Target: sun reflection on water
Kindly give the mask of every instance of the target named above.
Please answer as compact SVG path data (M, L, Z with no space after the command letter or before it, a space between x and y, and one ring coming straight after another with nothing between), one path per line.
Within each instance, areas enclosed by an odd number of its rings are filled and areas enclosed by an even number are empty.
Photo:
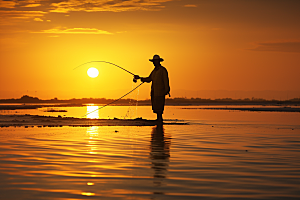
M86 117L92 119L99 119L99 106L95 106L94 104L90 104L86 106L87 108L87 110Z
M91 139L96 136L98 136L99 132L99 126L90 126L92 127L88 127L87 132L88 137L90 137L90 139Z
M99 126L92 126L87 129L87 135L89 138L87 146L91 149L89 149L89 154L97 154L98 148L97 141L94 140L97 139L97 138L99 134Z

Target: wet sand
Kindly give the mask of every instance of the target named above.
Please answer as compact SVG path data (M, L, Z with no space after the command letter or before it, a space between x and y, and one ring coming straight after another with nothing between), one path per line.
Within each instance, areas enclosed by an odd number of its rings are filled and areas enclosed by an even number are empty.
M23 126L26 128L37 126L38 127L52 127L75 126L81 127L100 126L152 126L156 125L156 120L149 120L140 118L132 119L116 119L118 118L110 119L89 119L85 118L63 117L44 116L36 115L29 115L0 115L0 127L8 127L12 126L17 127ZM172 121L164 122L164 125L187 125L187 123L181 121L173 120Z

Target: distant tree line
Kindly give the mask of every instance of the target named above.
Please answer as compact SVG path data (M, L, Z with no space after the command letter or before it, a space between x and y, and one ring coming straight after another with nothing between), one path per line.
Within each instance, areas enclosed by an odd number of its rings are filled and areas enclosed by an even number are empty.
M238 99L224 98L211 100L213 99L191 98L190 99L184 98L166 98L166 105L200 105L213 104L213 105L220 104L222 105L226 104L230 105L232 104L249 105L257 105L261 104L263 105L268 104L272 105L291 104L300 104L300 98L296 98L282 101L278 100L268 100L257 98L251 97L253 98ZM67 104L105 104L110 103L116 99L96 98L85 98L77 99L73 98L68 100L60 100L57 98L46 100L42 100L36 97L32 97L27 95L25 95L18 99L0 99L0 103L20 103L24 104L29 103L44 103ZM116 105L127 105L134 104L138 103L138 105L151 105L151 101L149 99L143 100L138 101L133 99L121 99L114 103Z

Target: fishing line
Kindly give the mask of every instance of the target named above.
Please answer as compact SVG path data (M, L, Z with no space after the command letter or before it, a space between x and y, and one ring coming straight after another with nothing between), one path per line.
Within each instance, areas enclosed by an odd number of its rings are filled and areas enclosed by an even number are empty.
M81 117L84 117L92 113L105 107L116 102L129 94L135 90L143 84L145 82L141 82L140 84L130 91L118 99L103 106L95 110L88 113Z
M81 117L84 117L90 114L107 106L118 101L129 94L135 90L143 84L143 82L141 83L133 89L124 95L122 96L118 99L103 106L95 110L88 113ZM89 63L98 62L100 62L110 64L115 66L129 73L129 74L136 75L131 72L125 69L120 66L110 62L104 61L90 61L85 63L84 63L78 66L73 69L74 70L80 67ZM134 79L132 80L135 82L138 80Z

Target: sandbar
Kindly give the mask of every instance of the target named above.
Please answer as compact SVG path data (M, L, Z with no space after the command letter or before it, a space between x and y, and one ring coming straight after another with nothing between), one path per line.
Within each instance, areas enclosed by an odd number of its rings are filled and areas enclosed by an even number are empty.
M155 120L151 120L139 118L133 119L116 119L118 118L110 119L93 119L85 118L63 117L44 116L36 115L31 115L28 114L24 115L0 115L0 128L7 127L20 127L24 126L26 128L32 127L36 126L40 128L43 127L61 127L66 126L79 127L102 126L155 126L157 122ZM188 125L188 123L182 121L176 120L169 120L163 123L165 125Z

